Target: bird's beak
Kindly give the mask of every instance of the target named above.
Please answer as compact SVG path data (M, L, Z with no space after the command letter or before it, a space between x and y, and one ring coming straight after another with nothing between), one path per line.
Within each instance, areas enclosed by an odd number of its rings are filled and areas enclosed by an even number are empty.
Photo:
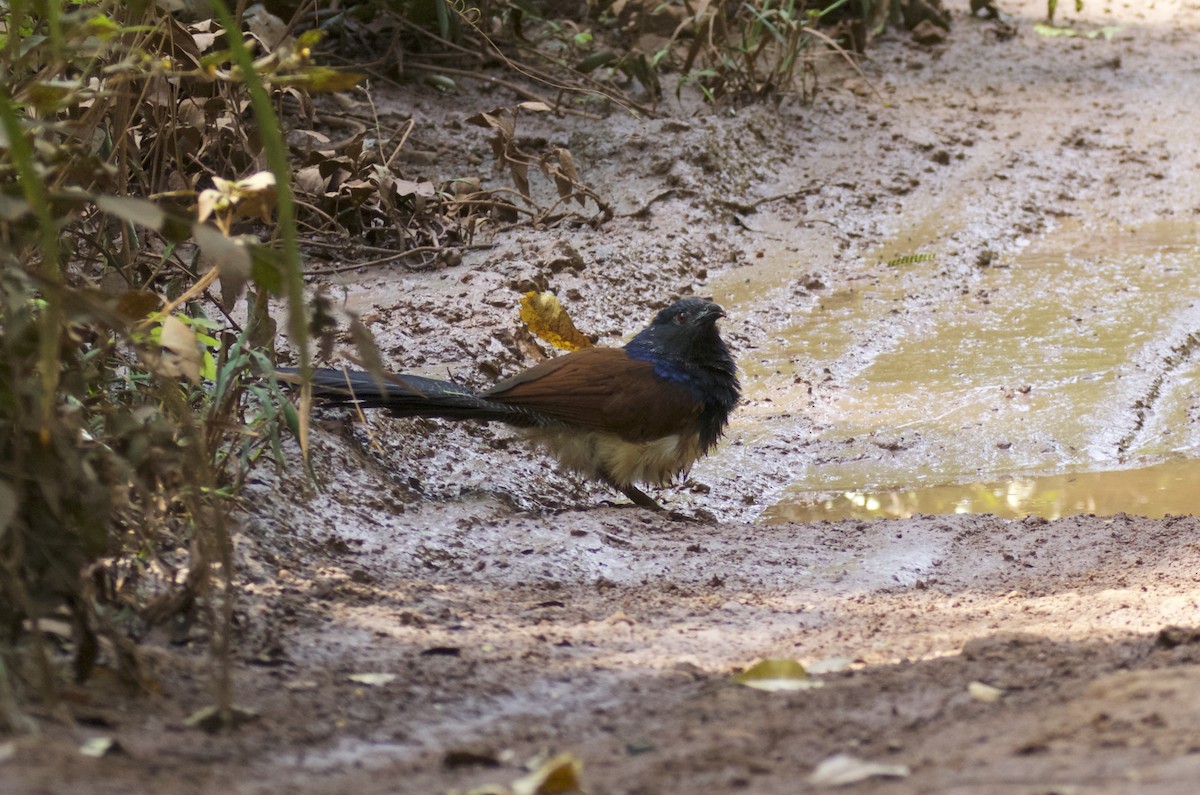
M699 317L703 321L714 322L719 319L727 316L725 311L721 306L714 303L709 303L705 308L703 314Z

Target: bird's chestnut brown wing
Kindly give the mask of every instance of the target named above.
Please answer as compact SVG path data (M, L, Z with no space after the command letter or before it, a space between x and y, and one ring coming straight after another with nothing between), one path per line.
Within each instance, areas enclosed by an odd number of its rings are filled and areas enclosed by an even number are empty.
M651 363L629 358L624 350L615 348L586 348L542 363L493 387L483 394L490 400L516 406L573 426L616 433L628 441L647 441L694 430L701 406L681 385L656 377Z

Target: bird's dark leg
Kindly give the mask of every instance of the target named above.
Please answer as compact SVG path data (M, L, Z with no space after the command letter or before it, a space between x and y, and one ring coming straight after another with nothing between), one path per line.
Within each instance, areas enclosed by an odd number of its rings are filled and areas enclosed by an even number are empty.
M621 486L614 484L610 484L627 496L634 504L640 507L660 512L664 511L664 508L652 498L631 484L627 486Z

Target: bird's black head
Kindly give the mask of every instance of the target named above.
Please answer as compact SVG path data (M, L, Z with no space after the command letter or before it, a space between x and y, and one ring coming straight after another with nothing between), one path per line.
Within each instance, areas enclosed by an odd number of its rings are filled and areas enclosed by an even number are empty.
M651 323L651 327L663 326L677 328L698 327L702 325L711 326L717 319L727 316L722 307L712 302L697 298L687 298L677 301L659 312Z
M702 358L714 346L724 347L716 327L716 321L725 316L724 310L717 304L698 298L686 298L676 302L658 312L651 323L631 341L627 348L641 349L645 352L680 359Z
M661 378L681 384L688 388L704 406L701 417L701 439L705 450L716 442L740 396L736 365L728 348L719 335L716 322L726 314L718 304L698 298L686 298L672 304L659 312L650 324L625 346L625 350L631 358L647 361L655 364L655 373Z

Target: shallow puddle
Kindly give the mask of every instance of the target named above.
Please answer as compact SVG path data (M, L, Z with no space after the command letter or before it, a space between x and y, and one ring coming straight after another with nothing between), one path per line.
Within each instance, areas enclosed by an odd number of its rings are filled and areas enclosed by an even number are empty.
M909 490L867 492L849 491L823 498L794 495L772 506L762 518L769 523L848 519L901 518L922 514L990 513L1007 519L1034 516L1053 519L1079 514L1103 516L1125 513L1154 517L1200 513L1200 459L1177 459L1139 469L1060 474L1029 478L1013 478L983 483L935 486Z
M773 345L744 364L749 396L760 401L743 422L747 438L770 436L782 421L817 429L821 461L806 460L802 450L789 463L794 483L763 517L767 522L928 513L987 512L1010 516L1129 512L1153 516L1194 511L1187 484L1200 482L1200 466L1184 461L1128 471L1112 471L1131 463L1200 452L1200 406L1195 387L1200 371L1194 349L1200 346L1200 240L1195 222L1166 220L1131 228L1095 229L1071 222L1035 242L1014 258L989 263L955 300L939 300L937 291L947 287L937 260L865 270L859 286L818 291ZM908 237L870 254L867 265L925 251L924 241ZM806 383L826 373L839 385L811 402Z

